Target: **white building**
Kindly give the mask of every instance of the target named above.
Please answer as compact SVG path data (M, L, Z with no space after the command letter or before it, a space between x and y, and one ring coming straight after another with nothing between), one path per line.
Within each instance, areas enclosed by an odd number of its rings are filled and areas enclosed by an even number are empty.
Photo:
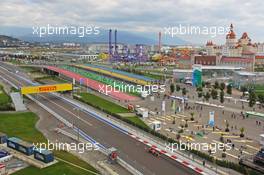
M250 38L246 32L243 33L241 37L238 40L235 33L233 25L231 24L229 33L226 36L226 43L223 45L214 45L212 41L208 41L206 45L206 50L209 56L210 55L222 55L228 57L234 57L251 58L253 59L255 54L262 53L264 52L264 43L260 44L261 43L255 43L253 44Z
M91 61L95 61L98 60L98 54L88 54L86 55L80 55L79 60Z

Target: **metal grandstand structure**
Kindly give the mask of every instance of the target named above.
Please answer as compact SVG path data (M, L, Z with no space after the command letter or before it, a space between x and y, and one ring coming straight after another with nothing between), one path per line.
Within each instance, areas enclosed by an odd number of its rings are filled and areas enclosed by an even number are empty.
M126 62L144 62L148 60L148 56L145 54L144 49L144 45L142 44L136 44L135 51L134 53L131 53L129 48L125 45L123 49L123 53L118 53L117 36L117 30L114 31L114 45L113 47L112 40L112 29L110 29L109 32L109 50L108 55L109 53L109 58L110 62L117 62L121 61Z

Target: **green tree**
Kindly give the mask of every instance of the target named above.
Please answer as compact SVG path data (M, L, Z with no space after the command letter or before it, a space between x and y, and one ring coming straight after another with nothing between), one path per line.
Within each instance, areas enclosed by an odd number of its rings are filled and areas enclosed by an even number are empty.
M229 132L229 122L227 120L225 121L226 127L225 132Z
M187 92L186 88L183 88L182 90L182 94L184 97L187 93Z
M225 83L223 81L220 85L220 90L224 90L225 88Z
M173 117L173 121L172 124L175 124L176 122L176 117Z
M245 95L245 91L246 93L247 89L245 86L241 86L240 89L240 90L243 94L244 97Z
M197 94L199 99L200 98L203 96L203 90L202 86L200 86L196 88Z
M264 104L264 95L263 94L259 94L258 96L258 100L263 107Z
M198 92L202 92L203 90L202 86L200 86L196 88L197 93Z
M219 82L217 81L215 81L214 88L217 89L219 88Z
M217 99L217 97L218 93L216 89L212 89L211 93L212 99Z
M220 93L220 102L223 103L224 103L224 93L223 89Z
M205 86L208 88L212 87L211 86L211 84L208 80L206 83L205 81Z
M180 86L178 85L176 85L176 90L177 92L181 90Z
M171 82L170 88L170 92L173 93L174 93L175 89L175 85L172 83Z
M205 83L206 82L202 81L202 87L205 87Z
M243 127L241 128L240 129L240 137L244 137L245 128Z
M249 95L249 100L248 98L249 102L249 107L253 107L256 103L256 95L254 90L250 90Z
M198 98L201 98L203 96L203 92L198 92Z
M192 112L190 113L191 117L190 120L193 121L194 121L194 112Z
M188 119L185 119L185 128L189 127L188 126Z
M230 84L228 84L226 92L227 94L232 95L232 85Z
M211 96L209 92L207 92L204 96L205 100L208 101L209 101L209 100Z
M222 133L220 137L220 142L224 143L222 142L224 142L224 138Z

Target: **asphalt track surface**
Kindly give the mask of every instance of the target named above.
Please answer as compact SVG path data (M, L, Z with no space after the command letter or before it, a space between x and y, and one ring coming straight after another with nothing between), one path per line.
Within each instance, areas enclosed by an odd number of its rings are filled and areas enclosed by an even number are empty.
M100 121L91 116L86 113L79 111L73 110L74 106L70 104L51 94L38 94L36 98L42 103L57 113L70 122L73 122L75 126L76 126L82 130L87 134L106 147L114 147L118 149L118 153L121 158L126 161L137 169L145 175L155 174L156 175L193 175L197 173L182 165L168 158L162 156L160 157L155 157L147 152L145 145L137 141L123 133ZM0 62L0 75L13 83L18 86L29 85L26 81L22 79L15 76L10 71L15 71L17 69L12 66L3 64ZM3 70L1 66L8 67L9 71Z
M110 96L116 99L121 100L127 100L132 101L137 99L137 97L129 95L125 93L118 91L111 90L110 87L107 87L106 84L101 83L91 79L85 77L70 71L56 67L50 66L45 67L48 69L59 73L70 78L74 78L78 83L81 79L83 83L83 84L97 91L100 90L101 92L106 93Z

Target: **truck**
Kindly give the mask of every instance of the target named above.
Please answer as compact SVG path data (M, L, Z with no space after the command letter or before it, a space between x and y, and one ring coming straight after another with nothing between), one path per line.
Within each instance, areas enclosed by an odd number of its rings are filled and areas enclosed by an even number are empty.
M136 108L136 114L141 117L143 118L147 118L148 116L148 109L141 107L140 108Z
M264 148L263 148L254 156L253 161L256 165L257 164L264 166Z
M6 156L10 155L7 151L3 150L0 150L0 158L6 157Z
M240 164L255 170L260 172L263 173L264 173L264 148L261 148L259 152L253 156L245 156L240 158L239 163Z

